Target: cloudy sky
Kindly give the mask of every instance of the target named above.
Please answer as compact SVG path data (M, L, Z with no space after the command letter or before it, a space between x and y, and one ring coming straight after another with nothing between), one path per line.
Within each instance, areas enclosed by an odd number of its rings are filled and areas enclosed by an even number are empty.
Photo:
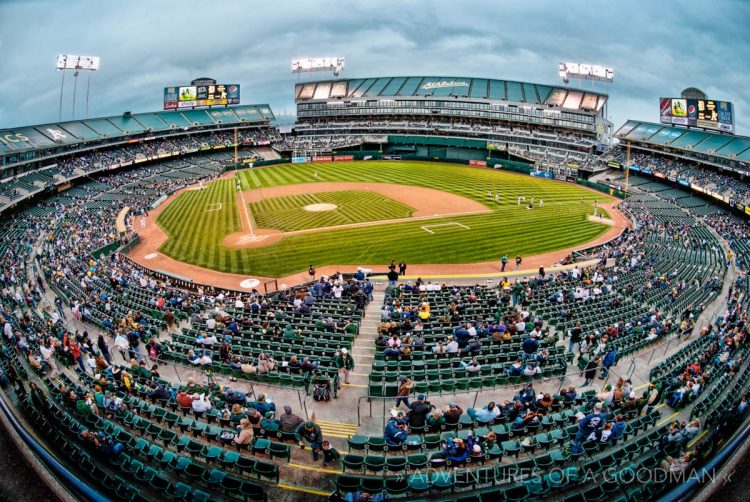
M293 111L292 89L297 76L290 74L290 60L295 57L346 56L345 77L410 75L473 76L558 84L557 62L568 60L615 66L615 85L610 87L610 116L617 127L629 118L658 121L658 96L678 95L684 87L697 86L713 98L733 101L738 134L750 135L750 3L742 0L627 1L561 0L517 1L435 1L361 2L340 0L251 2L131 0L126 2L26 0L0 0L0 128L57 121L61 75L54 70L55 58L61 53L102 56L101 70L92 77L90 116L161 110L163 86L185 84L195 77L212 77L223 83L241 83L243 103L269 103L277 114ZM71 119L72 79L66 78L63 118ZM76 118L84 118L85 80L80 80Z

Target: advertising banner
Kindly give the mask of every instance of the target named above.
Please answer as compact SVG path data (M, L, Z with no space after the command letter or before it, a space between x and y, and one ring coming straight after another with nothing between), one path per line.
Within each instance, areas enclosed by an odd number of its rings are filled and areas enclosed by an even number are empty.
M292 163L305 163L310 161L310 159L309 157L299 156L297 157L292 157Z
M354 156L352 155L337 155L333 157L334 162L335 161L350 161L354 160Z
M316 156L312 157L312 162L331 162L333 161L333 157L331 156Z
M476 166L485 167L487 166L487 162L484 160L469 160L469 165L472 166Z
M734 133L733 106L731 102L699 99L671 98L660 98L660 122L664 124L697 127L715 131Z

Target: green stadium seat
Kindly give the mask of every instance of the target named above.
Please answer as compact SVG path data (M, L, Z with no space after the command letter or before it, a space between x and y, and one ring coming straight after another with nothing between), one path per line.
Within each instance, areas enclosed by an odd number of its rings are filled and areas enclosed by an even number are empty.
M350 469L360 471L363 469L365 458L364 456L353 454L345 454L342 458L342 469L344 472L347 468Z

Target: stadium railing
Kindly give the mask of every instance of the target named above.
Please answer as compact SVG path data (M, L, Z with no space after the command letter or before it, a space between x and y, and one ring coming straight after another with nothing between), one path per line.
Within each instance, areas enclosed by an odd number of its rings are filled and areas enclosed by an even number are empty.
M80 479L59 462L35 439L29 434L27 430L18 420L15 415L10 409L2 393L0 391L0 408L13 429L13 433L17 434L28 447L40 460L51 474L67 489L81 500L96 502L109 500L108 498L102 495L92 488L86 483L82 483Z

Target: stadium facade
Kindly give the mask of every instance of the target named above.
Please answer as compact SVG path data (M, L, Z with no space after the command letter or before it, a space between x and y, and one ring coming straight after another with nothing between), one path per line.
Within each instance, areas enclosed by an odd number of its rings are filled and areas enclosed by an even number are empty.
M350 137L348 146L362 143L365 147L390 143L402 145L390 152L411 153L427 157L440 156L440 145L434 141L434 137L487 141L487 147L496 157L517 158L558 166L581 167L611 135L611 125L606 119L607 94L548 85L490 79L459 77L406 76L316 81L295 84L298 123L294 130L299 140L311 140L314 148L316 138L334 135ZM454 149L445 151L441 157L459 160L477 159L476 153Z

